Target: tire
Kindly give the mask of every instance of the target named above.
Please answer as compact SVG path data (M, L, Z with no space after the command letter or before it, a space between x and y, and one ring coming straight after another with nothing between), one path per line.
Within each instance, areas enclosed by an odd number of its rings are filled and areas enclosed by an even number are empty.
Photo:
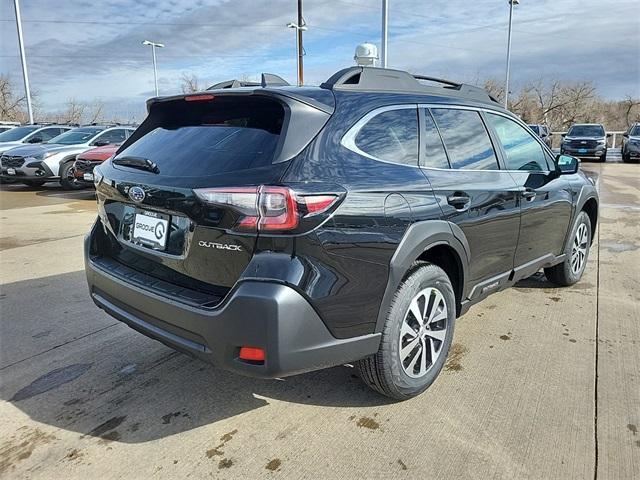
M65 190L79 190L85 188L86 186L85 184L78 181L74 176L75 169L73 161L68 161L60 167L60 183Z
M553 283L562 286L569 286L578 282L582 276L588 260L589 253L592 237L591 223L588 215L582 210L578 215L573 226L564 251L566 257L563 262L555 266L543 269L548 280ZM581 262L575 269L572 265L577 254L581 258ZM577 234L580 230L580 235Z
M433 383L444 365L453 337L456 312L455 296L451 282L445 272L437 266L429 263L418 262L413 265L408 274L398 288L388 312L378 352L356 363L362 380L370 387L385 396L398 400L406 400L423 392ZM413 315L412 305L418 308L417 313L423 317L423 325L418 330L417 315ZM404 362L401 358L401 345L408 349L405 353ZM424 319L430 312L434 312L431 323ZM435 361L432 360L431 346L435 349ZM437 331L437 335L431 336Z
M20 183L22 183L30 187L34 188L38 188L43 186L46 182L44 181L25 180Z

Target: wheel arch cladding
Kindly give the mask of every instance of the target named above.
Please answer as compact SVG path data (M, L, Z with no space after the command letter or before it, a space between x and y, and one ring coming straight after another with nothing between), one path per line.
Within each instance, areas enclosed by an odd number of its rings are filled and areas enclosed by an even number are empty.
M586 200L582 206L581 211L585 211L589 217L591 225L591 241L593 244L593 238L594 240L598 219L598 203L595 197L591 197Z
M390 262L389 277L378 315L375 332L380 332L384 325L388 311L396 291L401 282L405 278L411 267L418 260L428 261L437 265L449 275L456 295L456 310L459 315L461 307L460 303L464 297L466 287L465 282L467 276L469 257L468 244L461 230L456 236L449 222L442 220L431 220L412 224L405 233Z

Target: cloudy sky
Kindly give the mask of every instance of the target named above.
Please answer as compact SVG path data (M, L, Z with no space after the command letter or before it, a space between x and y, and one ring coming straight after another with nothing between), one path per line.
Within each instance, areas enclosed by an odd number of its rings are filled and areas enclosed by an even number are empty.
M62 109L69 97L88 102L99 100L106 103L109 114L141 120L144 110L143 101L154 94L150 48L140 45L144 38L167 44L158 53L160 94L178 93L183 72L196 74L205 85L242 76L257 78L260 72L278 73L293 83L295 79L295 54L294 31L284 26L295 19L296 0L64 0L21 0L24 33L31 83L44 110ZM629 95L640 96L640 0L522 0L515 12L512 57L512 79L516 86L541 78L594 81L602 96L614 99ZM508 0L389 0L389 66L419 73L473 82L491 76L504 77L508 15ZM355 45L365 41L380 42L380 0L305 0L305 81L318 84L336 70L352 64ZM13 0L0 0L0 74L8 74L19 88L22 81Z

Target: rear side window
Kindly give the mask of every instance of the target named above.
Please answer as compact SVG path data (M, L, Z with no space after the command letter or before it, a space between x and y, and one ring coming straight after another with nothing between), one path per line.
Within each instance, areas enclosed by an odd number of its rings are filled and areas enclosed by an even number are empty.
M385 111L371 118L359 131L355 139L355 146L369 156L378 159L401 164L418 166L418 121L416 108L404 108Z
M125 129L114 129L106 132L97 137L93 142L108 142L111 144L116 144L124 142L127 136Z
M437 124L446 148L452 168L457 169L494 170L499 169L496 155L483 122L478 112L470 110L432 108L433 116Z
M548 170L545 154L540 144L521 126L512 120L502 116L488 113L486 116L488 122L495 130L506 155L506 165L508 170L516 170L537 171Z
M131 156L149 159L157 165L161 175L192 177L271 166L278 144L285 114L283 106L274 100L260 99L242 99L221 96L210 102L187 102L183 100L175 101L173 105L159 105L157 112L152 112L149 122L151 130L118 154L116 158Z
M421 166L433 168L449 169L449 164L442 140L429 110L425 110L424 121L424 129L421 136L423 143L422 153L420 162Z

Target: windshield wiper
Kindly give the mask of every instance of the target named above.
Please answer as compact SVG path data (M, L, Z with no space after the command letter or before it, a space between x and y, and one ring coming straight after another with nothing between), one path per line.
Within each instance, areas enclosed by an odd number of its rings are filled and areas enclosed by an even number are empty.
M124 157L119 157L112 160L112 163L116 165L120 165L149 171L153 173L158 174L160 171L156 163L147 158L132 156L122 156Z

